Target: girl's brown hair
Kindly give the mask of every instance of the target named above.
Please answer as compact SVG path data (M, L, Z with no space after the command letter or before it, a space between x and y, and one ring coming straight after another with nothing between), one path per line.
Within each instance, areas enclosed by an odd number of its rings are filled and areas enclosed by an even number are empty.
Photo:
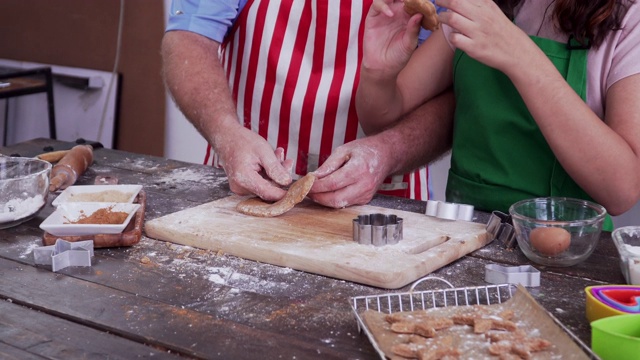
M595 47L599 46L607 35L612 31L616 31L621 29L621 22L629 7L635 0L556 0L553 12L553 18L558 29L564 33L570 35L583 45L589 44ZM514 19L516 7L522 2L528 0L494 0L510 19Z

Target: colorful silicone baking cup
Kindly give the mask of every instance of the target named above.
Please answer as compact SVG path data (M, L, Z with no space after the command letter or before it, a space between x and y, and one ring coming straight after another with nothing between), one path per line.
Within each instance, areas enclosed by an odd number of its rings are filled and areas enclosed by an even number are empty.
M591 348L602 360L616 360L637 359L640 352L640 314L624 314L626 315L611 316L591 322L592 335Z
M604 286L590 286L585 289L586 297L586 317L591 322L608 316L628 314L640 314L640 286L630 285L606 285Z

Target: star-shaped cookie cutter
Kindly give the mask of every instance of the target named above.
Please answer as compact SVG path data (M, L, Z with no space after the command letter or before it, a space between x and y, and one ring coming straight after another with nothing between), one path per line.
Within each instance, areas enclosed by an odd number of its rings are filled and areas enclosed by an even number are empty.
M94 247L93 240L71 242L61 239L57 239L54 245L38 247L34 249L33 253L35 263L39 265L51 265L54 273L67 267L76 266L91 266L91 259L94 254Z

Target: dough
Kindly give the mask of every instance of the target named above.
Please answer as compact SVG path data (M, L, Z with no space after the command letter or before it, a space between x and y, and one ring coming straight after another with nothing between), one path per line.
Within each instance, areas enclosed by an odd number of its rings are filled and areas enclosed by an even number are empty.
M437 15L436 8L430 0L404 0L404 9L408 14L413 15L420 12L423 16L421 23L422 27L428 30L435 31L439 26L439 21Z
M291 209L297 204L301 202L306 196L310 190L316 178L313 173L310 173L292 184L283 198L275 203L268 203L258 197L250 198L240 202L236 207L239 212L245 214L260 217L274 217L283 214Z

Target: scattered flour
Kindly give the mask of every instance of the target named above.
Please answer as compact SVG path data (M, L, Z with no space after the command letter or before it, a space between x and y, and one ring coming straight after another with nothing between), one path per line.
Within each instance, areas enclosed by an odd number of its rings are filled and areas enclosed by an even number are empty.
M246 274L239 273L227 267L207 267L205 271L209 272L208 280L217 284L230 286L235 288L237 286L244 290L256 293L269 293L274 289L284 290L289 286L285 283L271 280L261 279L258 277Z
M149 161L144 159L136 159L133 161L133 165L139 168L148 169L153 169L158 167L159 165L158 163Z
M218 177L213 175L210 169L203 168L202 171L198 170L190 169L186 169L182 168L173 170L172 172L161 177L159 181L170 184L176 184L183 183L187 181L210 184L216 184L227 180L227 177Z
M280 326L294 332L307 331L317 331L338 326L356 326L347 297L351 296L388 291L383 289L374 289L351 282L332 279L284 267L242 259L219 251L205 250L193 247L154 240L143 236L140 242L126 251L130 259L138 262L151 273L179 279L184 291L179 296L183 307L252 326L269 329L273 326ZM288 299L281 302L273 299ZM153 291L149 296L157 296Z
M189 246L166 243L168 252L144 251L144 255L153 263L157 264L174 273L179 277L185 279L195 277L205 279L213 285L220 285L229 287L231 292L236 291L246 291L258 294L270 294L290 291L290 285L286 283L286 277L279 278L283 275L295 274L294 269L265 264L259 267L246 268L246 260L230 256L221 256L212 251L199 249ZM240 268L243 272L234 270Z
M26 256L32 256L33 250L41 246L38 242L34 242L34 243L29 245L24 251L20 253L19 258L24 259L28 257Z
M109 160L105 156L105 162L108 161L113 163L115 167L132 168L138 170L142 170L147 171L156 169L161 165L156 161L154 161L143 158L139 158L133 159L128 157L119 161L114 162Z

